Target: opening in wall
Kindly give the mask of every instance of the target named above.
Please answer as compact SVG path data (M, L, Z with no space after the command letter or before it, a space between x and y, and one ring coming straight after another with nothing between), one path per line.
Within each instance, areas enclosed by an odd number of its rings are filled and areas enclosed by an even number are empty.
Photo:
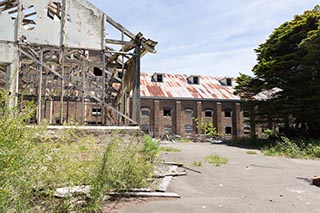
M171 109L165 108L163 111L163 116L166 116L171 117Z
M193 133L193 125L192 124L189 124L185 125L185 133Z
M185 118L193 118L193 110L189 108L186 108L185 111Z
M232 127L228 126L226 127L225 128L225 134L229 135L232 134Z
M142 108L141 111L141 116L148 116L149 118L150 114L150 109L148 108Z
M227 108L224 112L224 116L227 117L231 117L232 113L232 110L228 109Z
M211 109L206 109L205 112L205 117L212 117L213 115L213 110Z
M92 110L92 116L97 116L101 115L102 111L103 110L99 107L93 107Z

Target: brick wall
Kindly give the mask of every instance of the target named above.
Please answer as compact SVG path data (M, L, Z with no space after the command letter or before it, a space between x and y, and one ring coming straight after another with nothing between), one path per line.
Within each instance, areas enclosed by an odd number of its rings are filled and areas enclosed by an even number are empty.
M187 134L198 134L202 131L198 129L194 118L198 118L198 120L203 120L205 122L212 122L222 136L229 139L239 137L244 135L243 132L244 122L243 114L240 107L240 104L233 101L229 101L219 102L215 101L183 100L176 100L172 99L168 100L160 99L155 99L141 98L141 107L150 109L150 116L142 116L141 124L144 128L148 127L153 136L162 137L168 130L173 134L177 134L183 136ZM170 110L170 115L166 114Z

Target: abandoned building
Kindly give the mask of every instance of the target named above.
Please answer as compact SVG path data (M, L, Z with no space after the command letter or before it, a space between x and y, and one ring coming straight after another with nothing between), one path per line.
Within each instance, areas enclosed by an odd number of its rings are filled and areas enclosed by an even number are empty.
M175 134L183 136L187 134L202 133L194 119L207 123L212 122L222 137L226 138L236 138L250 135L250 126L246 124L240 105L240 98L233 94L233 78L219 78L213 77L192 75L190 76L175 74L157 73L151 74L141 73L141 120L140 125L143 130L154 136L162 136L166 134Z
M134 34L118 23L106 14L86 0L6 0L0 2L0 86L9 90L10 98L9 107L19 106L28 100L35 101L37 108L35 118L32 122L38 123L45 119L51 124L59 124L73 122L82 124L119 125L138 125L140 117L140 58L147 53L155 53L156 42L145 38L142 33Z
M238 96L233 95L233 78L217 78L194 75L190 76L160 73L148 74L140 72L140 58L148 53L155 53L156 42L145 38L142 33L134 34L118 23L106 14L86 0L8 0L0 2L0 83L0 87L8 89L10 96L9 107L22 107L26 101L32 101L38 106L31 123L40 123L43 119L53 126L65 123L78 123L84 125L119 126L140 126L145 132L158 137L167 134L173 134L184 135L192 133L201 133L194 120L196 118L205 122L212 122L220 134L227 138L244 136L250 134L250 126L245 125Z

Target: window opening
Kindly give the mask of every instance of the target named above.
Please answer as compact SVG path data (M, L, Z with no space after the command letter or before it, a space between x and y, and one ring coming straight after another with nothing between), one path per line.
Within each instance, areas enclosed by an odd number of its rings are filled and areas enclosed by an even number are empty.
M230 135L232 132L232 127L225 127L225 134L226 134Z

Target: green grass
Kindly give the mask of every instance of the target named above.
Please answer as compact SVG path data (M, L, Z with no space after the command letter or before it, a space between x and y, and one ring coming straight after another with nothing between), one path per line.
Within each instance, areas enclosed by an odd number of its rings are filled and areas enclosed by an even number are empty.
M188 143L192 141L191 139L185 138L175 138L174 140L175 142L184 143Z
M217 166L219 166L223 164L226 164L228 161L228 159L220 156L216 154L209 154L211 155L206 155L204 158L205 162L210 163L208 164L213 164Z
M167 152L180 152L181 150L177 148L171 147L160 147L160 151Z
M148 180L153 171L151 160L160 146L156 142L146 145L141 137L133 137L125 141L118 135L108 136L109 141L101 144L97 144L94 137L81 130L62 130L54 133L54 137L47 132L45 125L31 128L27 126L27 122L35 112L33 105L26 106L22 109L8 109L8 103L7 92L0 93L0 103L6 103L0 109L0 208L0 212L78 212L82 211L89 212L100 212L105 194L111 190L116 191L148 186ZM89 197L83 197L60 199L53 197L56 189L62 187L82 186L89 184L92 188ZM82 201L81 206L76 206L75 202Z
M255 151L250 150L250 151L245 152L249 155L256 155L258 153Z
M200 161L193 161L193 166L200 167L202 166L202 162Z

